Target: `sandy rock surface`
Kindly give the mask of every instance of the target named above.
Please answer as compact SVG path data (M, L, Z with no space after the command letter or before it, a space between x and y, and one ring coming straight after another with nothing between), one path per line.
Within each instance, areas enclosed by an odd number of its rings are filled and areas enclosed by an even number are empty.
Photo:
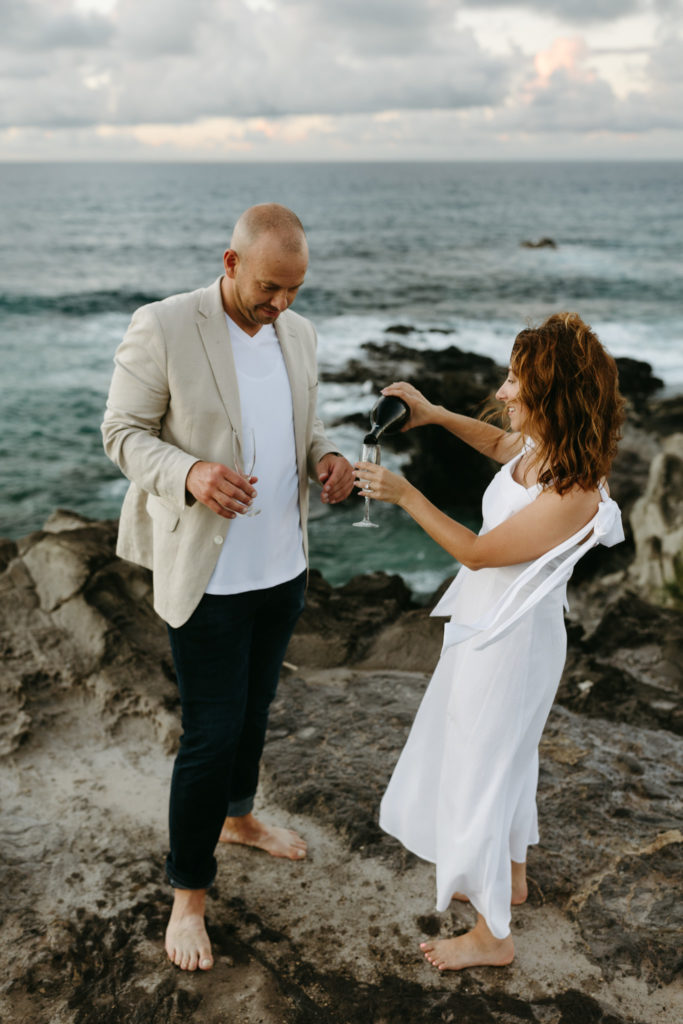
M609 594L596 582L583 589L593 608L591 627L570 624L570 657L558 700L544 735L539 799L542 841L530 856L531 899L512 916L517 957L512 967L441 975L422 960L417 944L425 937L465 929L474 919L470 907L456 902L447 914L435 914L433 868L408 854L377 827L377 805L439 651L440 625L414 606L398 578L377 576L333 590L314 578L309 608L287 654L290 663L272 711L258 811L263 817L297 828L310 842L307 862L293 864L245 848L220 847L218 879L209 902L208 925L218 963L209 974L184 975L166 961L162 941L172 895L163 878L168 784L178 731L177 700L164 628L151 610L149 575L113 557L115 525L57 513L42 532L0 546L0 612L3 658L0 718L0 847L3 972L0 987L1 1024L357 1024L518 1024L677 1024L683 1017L680 965L681 904L675 898L683 861L680 712L680 613ZM378 615L374 631L363 630L369 600Z

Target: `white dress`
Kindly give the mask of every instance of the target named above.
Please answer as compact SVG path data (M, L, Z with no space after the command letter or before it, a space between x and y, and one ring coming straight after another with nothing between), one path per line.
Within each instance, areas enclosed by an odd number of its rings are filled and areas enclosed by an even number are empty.
M567 644L562 606L566 605L566 583L579 556L599 542L609 546L624 539L618 505L602 490L598 513L579 533L532 563L473 571L463 567L431 614L452 616L446 625L443 650L381 804L380 826L418 856L436 864L437 910L446 910L455 891L465 893L498 939L510 934L511 860L524 863L528 845L538 842L536 799L539 742L563 669ZM483 495L483 534L531 503L540 492L540 485L524 488L511 475L522 452L501 468Z

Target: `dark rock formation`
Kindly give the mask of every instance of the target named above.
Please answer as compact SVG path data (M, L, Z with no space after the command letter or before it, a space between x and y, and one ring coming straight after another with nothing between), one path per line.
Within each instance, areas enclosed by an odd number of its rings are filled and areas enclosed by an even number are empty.
M619 386L622 394L629 399L636 413L646 413L648 409L648 400L653 396L663 387L663 381L653 375L651 365L646 362L627 357L616 357L619 375Z
M376 392L393 380L401 379L408 380L429 397L430 401L470 415L477 415L486 401L499 385L505 370L489 358L464 352L453 345L442 351L421 352L391 340L383 344L368 342L363 347L368 359L351 361L343 370L336 373L331 379L371 381ZM392 446L410 452L405 471L410 480L434 502L448 508L478 515L483 491L493 475L494 465L449 433L437 427L425 427L391 439Z
M384 628L395 622L402 612L413 607L409 590L400 576L375 573L353 578L342 587L333 588L317 570L311 570L305 608L289 647L287 656L290 661L313 667L334 667L362 660Z
M649 403L643 419L644 425L647 429L661 438L677 433L683 432L683 396L672 396L674 397L660 398L654 397Z
M462 351L453 345L443 351L420 351L389 338L385 343L367 342L363 347L365 358L352 360L341 370L323 374L324 379L342 382L371 382L375 394L391 380L408 379L434 403L476 417L491 402L506 370L489 358ZM659 449L658 435L683 429L683 412L680 399L655 399L663 381L654 376L648 363L621 356L617 360L621 388L629 403L625 434L612 470L610 485L614 496L624 511L629 544L627 561L633 556L632 540L628 531L628 520L633 503L645 491L651 460ZM391 446L407 453L405 475L435 503L456 513L478 517L482 493L497 467L451 435L437 427L427 427L392 437ZM582 568L609 572L624 567L624 548L597 552ZM409 325L398 324L388 329L393 334L408 335L415 332ZM367 425L366 418L356 416L348 418L363 430Z
M649 604L633 591L617 589L615 596L601 594L604 606L596 627L587 633L580 624L570 623L567 662L558 695L558 702L578 713L653 729L665 729L683 736L683 616L680 612Z
M520 243L521 247L528 248L548 248L557 249L557 243L551 238L547 237L543 237L536 241L525 240Z

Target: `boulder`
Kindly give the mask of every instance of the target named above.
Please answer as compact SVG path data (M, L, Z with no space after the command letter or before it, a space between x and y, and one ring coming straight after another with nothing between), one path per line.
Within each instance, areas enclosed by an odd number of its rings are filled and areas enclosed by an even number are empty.
M567 659L557 698L558 702L576 712L593 717L653 729L664 729L683 736L683 616L679 610L662 608L646 601L622 582L613 581L613 590L608 580L581 601L575 601L575 590L570 597L572 616L569 623Z
M652 459L646 489L642 495L634 504L630 518L635 544L635 559L631 572L638 588L662 604L683 607L683 432L671 436L664 441L663 449Z
M401 612L413 605L410 591L400 576L376 572L354 577L341 587L334 588L313 568L309 574L309 583L305 607L287 651L287 661L297 665L322 668L331 668L352 663L361 659L387 625L396 621Z
M663 386L663 381L659 378L654 376L651 365L645 361L634 359L630 357L616 357L619 377L619 385L621 393L628 398L637 414L645 414L649 409L649 401Z

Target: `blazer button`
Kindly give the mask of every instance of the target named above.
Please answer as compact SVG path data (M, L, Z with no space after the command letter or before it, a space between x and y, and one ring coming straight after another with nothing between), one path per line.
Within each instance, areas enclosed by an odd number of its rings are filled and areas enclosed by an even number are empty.
M214 543L220 546L223 542L223 537L220 535L216 535L214 538Z

